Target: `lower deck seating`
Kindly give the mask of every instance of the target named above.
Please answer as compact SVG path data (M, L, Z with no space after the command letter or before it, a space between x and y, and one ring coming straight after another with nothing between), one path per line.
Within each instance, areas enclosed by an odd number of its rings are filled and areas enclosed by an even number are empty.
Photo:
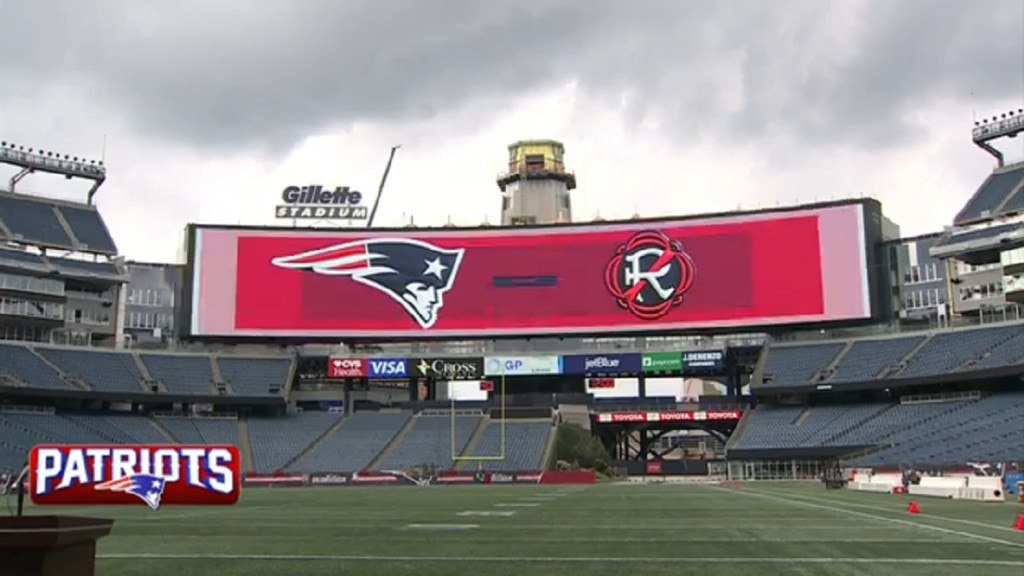
M255 468L261 472L275 472L283 469L291 462L325 434L343 415L327 412L303 412L290 417L250 419L249 429Z
M434 466L450 470L454 464L454 458L461 454L481 420L481 416L454 416L454 423L451 416L417 416L415 421L400 443L379 467L383 470L397 470L420 466Z
M468 463L472 469L476 469L478 462L482 470L504 472L541 470L544 465L543 460L549 437L554 432L550 421L528 422L512 422L490 422L481 437L480 441L468 455L470 459ZM474 462L473 457L483 459Z
M367 469L373 460L379 455L406 424L411 416L408 412L387 413L362 412L351 415L337 431L303 459L290 466L288 470L306 472L353 472Z

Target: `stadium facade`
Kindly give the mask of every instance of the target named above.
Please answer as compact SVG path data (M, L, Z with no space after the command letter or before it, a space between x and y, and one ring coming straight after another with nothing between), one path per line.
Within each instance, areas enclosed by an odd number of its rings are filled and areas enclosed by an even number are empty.
M601 438L617 465L633 474L706 474L724 471L745 477L818 474L824 466L957 466L969 460L1024 461L1023 423L1024 329L1016 312L1022 289L1024 165L1001 166L985 179L947 231L903 240L876 200L863 199L761 211L572 224L571 196L577 177L565 168L562 143L526 140L509 146L509 169L500 175L502 227L309 230L228 226L189 226L185 265L124 262L92 198L105 179L105 167L6 144L1 159L21 170L0 195L0 333L7 342L0 345L0 468L17 469L31 444L45 441L231 443L240 446L246 470L253 473L345 474L366 470L448 469L533 472L549 466L558 424L576 422ZM94 184L83 204L20 195L17 184L33 171L88 178Z

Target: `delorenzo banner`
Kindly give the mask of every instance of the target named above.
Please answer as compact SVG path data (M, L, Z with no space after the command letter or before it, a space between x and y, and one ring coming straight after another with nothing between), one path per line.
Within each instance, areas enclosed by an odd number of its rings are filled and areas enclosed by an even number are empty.
M308 185L299 187L294 185L284 188L281 195L282 204L275 207L275 216L279 219L347 220L360 220L368 218L368 209L362 205L363 194L346 186L340 186L330 190L321 185Z

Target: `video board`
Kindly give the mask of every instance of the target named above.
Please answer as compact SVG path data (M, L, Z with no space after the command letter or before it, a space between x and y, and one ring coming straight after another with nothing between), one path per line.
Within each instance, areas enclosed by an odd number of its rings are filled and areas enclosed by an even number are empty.
M461 229L289 229L192 226L190 231L187 333L192 337L411 339L665 332L692 329L732 329L868 319L872 316L863 202L779 211L663 221L632 221L533 227Z

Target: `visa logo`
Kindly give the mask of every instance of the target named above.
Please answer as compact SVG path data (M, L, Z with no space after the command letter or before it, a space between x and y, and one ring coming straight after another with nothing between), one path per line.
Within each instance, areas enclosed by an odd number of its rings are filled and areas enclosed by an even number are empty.
M406 363L404 359L370 359L369 363L368 378L403 378L407 376Z
M229 505L238 502L241 486L239 452L235 445L38 445L31 450L29 460L30 495L34 504L45 505L145 504L155 511L163 505Z

